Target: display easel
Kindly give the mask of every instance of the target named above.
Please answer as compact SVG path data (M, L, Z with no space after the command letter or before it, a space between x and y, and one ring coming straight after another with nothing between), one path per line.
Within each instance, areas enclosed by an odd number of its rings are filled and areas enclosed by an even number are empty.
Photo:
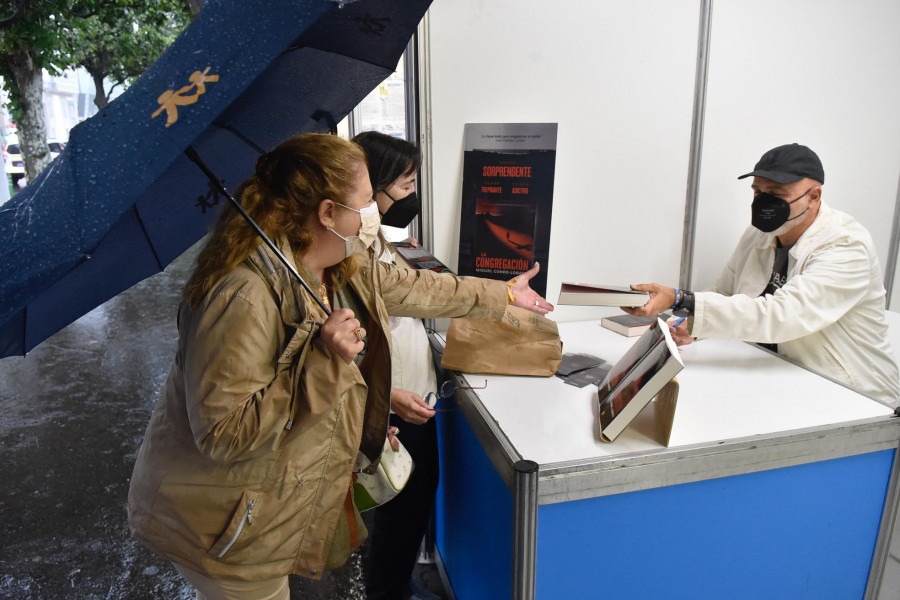
M674 378L664 386L656 397L644 407L625 429L634 428L665 447L669 446L674 421L679 389L678 378ZM601 430L600 439L606 443L616 443L605 438Z

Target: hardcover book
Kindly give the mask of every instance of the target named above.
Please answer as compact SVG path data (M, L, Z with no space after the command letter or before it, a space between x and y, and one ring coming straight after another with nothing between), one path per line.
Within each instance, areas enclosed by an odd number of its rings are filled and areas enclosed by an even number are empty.
M602 441L612 442L656 395L661 392L684 367L676 345L670 334L668 326L659 318L656 324L643 334L613 367L598 389L599 413ZM669 403L674 406L674 398Z
M407 243L394 243L392 244L404 262L414 269L418 269L431 270L440 273L453 273L450 269L426 250L420 247L414 247Z
M649 299L649 293L636 291L622 286L597 285L580 283L579 284L563 282L561 288L557 304L564 305L597 306L615 306L636 307L643 306Z
M640 317L627 314L601 318L601 326L615 332L628 337L633 337L641 335L651 328L651 326L656 323L657 317Z

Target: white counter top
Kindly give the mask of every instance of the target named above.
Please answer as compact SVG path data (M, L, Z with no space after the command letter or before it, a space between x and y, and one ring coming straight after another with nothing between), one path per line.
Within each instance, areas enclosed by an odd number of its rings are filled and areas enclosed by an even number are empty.
M669 448L801 430L892 415L888 407L749 344L734 340L702 340L681 348L685 369L677 376L681 391ZM656 450L662 446L650 437L646 415L652 404L611 444L599 441L596 385L577 389L556 378L466 375L472 385L479 385L487 378L487 388L476 393L501 430L522 457L542 465ZM614 364L636 338L627 338L603 328L598 320L558 324L564 352L594 354Z

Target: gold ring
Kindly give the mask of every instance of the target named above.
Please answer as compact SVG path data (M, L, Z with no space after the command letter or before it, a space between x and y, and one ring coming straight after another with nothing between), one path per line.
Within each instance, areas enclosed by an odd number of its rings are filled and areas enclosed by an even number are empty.
M358 329L354 331L354 332L356 336L360 342L364 341L364 339L360 329Z

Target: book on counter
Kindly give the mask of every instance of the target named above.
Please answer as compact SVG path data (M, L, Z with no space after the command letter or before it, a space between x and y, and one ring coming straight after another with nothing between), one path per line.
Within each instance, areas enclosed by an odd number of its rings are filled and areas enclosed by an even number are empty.
M431 253L419 246L415 247L408 243L404 242L396 242L392 244L404 262L414 269L418 269L431 270L440 273L453 273L447 266L432 255Z
M643 317L625 314L609 317L601 318L601 326L615 332L628 337L633 337L641 335L647 331L657 321L657 317Z
M595 306L619 306L634 307L643 306L649 299L649 293L632 290L628 287L564 282L562 284L557 304L564 305Z
M642 335L614 365L598 388L599 414L602 441L612 442L631 422L641 411L684 367L679 352L666 324L660 319Z

